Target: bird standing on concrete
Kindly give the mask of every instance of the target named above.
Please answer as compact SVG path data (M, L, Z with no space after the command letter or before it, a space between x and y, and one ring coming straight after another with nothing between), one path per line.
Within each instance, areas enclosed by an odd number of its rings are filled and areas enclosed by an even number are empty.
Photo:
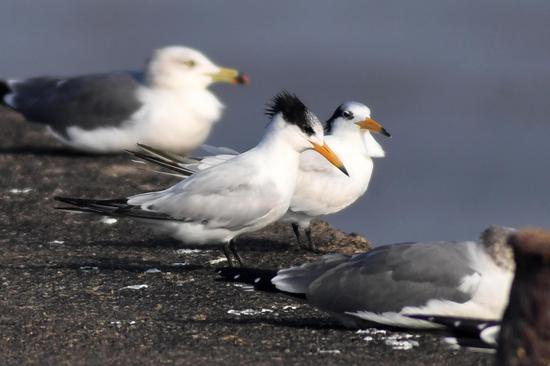
M219 67L197 50L178 46L170 46L156 50L143 72L119 72L71 77L38 77L22 80L6 80L0 87L0 97L7 106L21 113L28 120L45 124L52 135L65 144L75 149L95 153L114 153L135 149L138 141L171 152L188 153L205 142L213 126L221 117L223 105L207 87L214 82L244 84L248 80L246 76L233 69Z
M373 158L385 157L385 152L370 132L377 132L389 137L390 135L385 128L371 118L371 110L365 105L358 102L346 102L338 107L325 125L325 139L327 143L342 160L348 171L349 177L343 176L341 172L313 151L306 151L300 155L300 167L295 190L288 212L283 216L282 221L291 223L295 234L301 247L308 250L317 251L317 247L311 239L310 223L313 218L338 212L350 206L366 192L372 175L373 167ZM228 148L204 146L205 150L210 151L212 155L196 159L181 157L146 146L140 145L143 151L134 152L134 156L172 170L179 176L184 177L234 158L238 153ZM302 237L301 231L305 231L305 241Z
M178 239L190 244L222 244L225 254L231 266L235 257L238 263L242 262L234 247L234 238L241 234L258 230L280 219L288 209L295 188L301 151L313 149L322 155L347 175L344 165L325 143L322 125L317 118L297 97L286 92L282 92L274 98L273 103L268 111L271 121L260 143L255 147L226 162L199 172L166 190L141 194L117 200L97 200L57 197L59 201L76 206L66 209L116 216L129 216L149 223Z

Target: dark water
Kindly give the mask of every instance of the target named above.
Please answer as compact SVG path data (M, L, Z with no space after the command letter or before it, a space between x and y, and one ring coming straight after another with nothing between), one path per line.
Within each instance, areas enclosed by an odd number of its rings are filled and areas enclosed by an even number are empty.
M379 243L406 240L472 238L487 224L550 226L550 144L550 2L546 1L368 1L157 1L6 0L0 4L1 48L0 75L20 77L42 74L68 74L137 68L153 48L169 44L183 44L199 48L221 65L235 66L248 72L253 82L250 88L214 87L228 107L224 119L208 142L243 149L255 145L267 121L262 113L266 101L283 87L299 94L320 117L326 118L338 104L346 100L361 100L372 107L375 117L395 136L390 140L380 137L388 157L378 161L370 189L360 202L341 214L330 217L330 221L346 230L360 232Z

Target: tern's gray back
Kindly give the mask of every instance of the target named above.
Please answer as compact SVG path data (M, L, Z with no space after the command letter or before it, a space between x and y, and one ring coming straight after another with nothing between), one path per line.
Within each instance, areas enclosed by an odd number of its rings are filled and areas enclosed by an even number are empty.
M448 300L461 303L468 301L471 297L471 293L464 292L458 289L465 276L471 275L476 272L469 264L468 252L475 243L471 242L433 242L431 243L405 243L379 247L369 252L357 255L347 262L330 270L312 282L306 295L309 301L323 309L335 312L350 312L361 311L378 312L399 311L406 306L421 306L433 299Z
M8 96L10 105L24 115L26 119L47 124L60 134L65 135L67 127L78 126L83 129L90 130L98 127L113 126L118 126L136 111L141 105L136 96L142 77L140 73L121 73L91 75L68 78L56 77L40 77L9 83L13 93Z

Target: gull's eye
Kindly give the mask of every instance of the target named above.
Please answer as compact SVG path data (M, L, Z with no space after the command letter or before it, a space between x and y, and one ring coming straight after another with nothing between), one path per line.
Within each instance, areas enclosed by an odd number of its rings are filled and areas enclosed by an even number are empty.
M354 114L350 111L347 111L347 110L342 113L344 114L342 114L345 119L350 120L354 118Z
M183 64L189 67L190 68L192 68L196 66L196 62L193 60L186 60L182 62L184 63Z

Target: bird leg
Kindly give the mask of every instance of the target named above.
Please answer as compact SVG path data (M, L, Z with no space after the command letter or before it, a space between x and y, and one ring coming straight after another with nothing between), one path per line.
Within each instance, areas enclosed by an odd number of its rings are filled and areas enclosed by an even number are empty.
M302 243L300 229L299 225L296 223L292 223L292 228L298 243L299 248L303 249L307 249L307 247Z
M236 259L239 264L240 267L244 267L244 263L242 259L238 253L237 252L235 246L235 241L231 240L229 243L229 248L231 252Z
M230 267L234 267L234 263L232 258L231 255L232 251L231 250L230 243L232 242L226 242L223 247L223 251L226 257Z
M299 224L295 223L292 223L292 228L298 242L299 246L301 249L313 252L318 253L319 251L313 243L312 241L311 234L311 229L309 225L307 229L305 229L306 238L306 242L304 243L302 239L302 236L300 232L300 228Z
M307 240L307 249L315 253L319 253L319 250L313 242L312 240L311 233L311 226L308 226L305 230L305 232Z

